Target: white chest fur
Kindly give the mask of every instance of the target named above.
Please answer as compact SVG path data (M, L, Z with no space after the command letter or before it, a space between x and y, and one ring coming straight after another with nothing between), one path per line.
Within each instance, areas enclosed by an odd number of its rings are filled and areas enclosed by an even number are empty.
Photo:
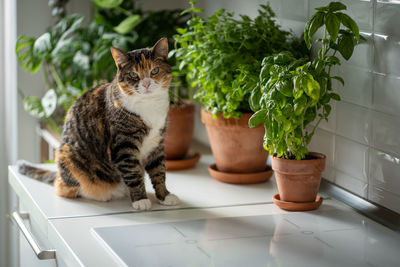
M161 90L157 92L150 94L143 94L145 95L138 94L131 96L126 97L122 102L123 106L128 110L140 116L149 128L150 126L150 131L143 141L140 150L141 161L144 162L152 151L158 146L161 140L160 131L165 125L166 121L169 104L168 90Z

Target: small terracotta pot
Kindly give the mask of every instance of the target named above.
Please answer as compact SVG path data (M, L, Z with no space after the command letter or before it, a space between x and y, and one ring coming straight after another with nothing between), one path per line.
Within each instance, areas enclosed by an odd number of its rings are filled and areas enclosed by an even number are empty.
M209 138L212 152L216 162L216 166L219 171L231 173L253 173L267 170L266 169L266 163L268 156L268 152L263 149L263 144L264 128L261 126L253 128L249 128L248 121L252 115L251 113L243 114L242 119L233 119L235 118L226 119L221 114L217 115L217 119L214 119L211 113L205 111L202 107L201 116L201 121L205 124Z
M194 104L187 101L182 101L183 105L175 106L170 107L168 114L166 131L164 144L165 146L165 155L167 160L174 160L183 159L188 152L189 147L193 136L194 124L194 116L195 108Z
M272 168L274 171L279 193L280 199L287 202L297 202L301 203L306 202L314 202L316 199L320 184L322 173L325 168L326 156L319 153L311 152L309 153L314 159L295 160L291 160L279 158L272 156Z

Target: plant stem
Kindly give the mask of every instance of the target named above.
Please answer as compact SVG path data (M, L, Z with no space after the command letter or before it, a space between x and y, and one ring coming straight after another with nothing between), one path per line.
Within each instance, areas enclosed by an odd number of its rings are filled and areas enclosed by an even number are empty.
M323 41L324 39L323 43L322 52L322 59L326 58L325 57L326 50L326 46L325 42L326 40L326 36L327 30L325 26L324 31L324 36Z
M323 118L321 116L317 123L314 127L312 131L309 135L311 135L311 137L314 135L316 129L319 125ZM310 141L312 139L310 138L309 138Z
M45 82L49 90L50 89L52 88L52 84L50 83L47 71L45 64L42 64L42 68L44 79Z
M48 117L47 119L46 117L45 123L54 131L58 134L61 135L61 131L59 127L53 117Z
M131 16L133 14L131 12L119 6L117 6L116 9L122 13L127 16Z
M53 78L54 78L55 81L58 87L60 87L62 91L66 91L66 88L62 81L53 64L49 64L49 68Z

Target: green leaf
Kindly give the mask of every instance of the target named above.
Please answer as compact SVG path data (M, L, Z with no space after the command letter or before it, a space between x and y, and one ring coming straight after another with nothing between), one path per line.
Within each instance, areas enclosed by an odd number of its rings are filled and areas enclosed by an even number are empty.
M291 53L287 51L285 51L278 54L273 57L274 64L279 64L279 65L287 63L293 61L294 58L293 57Z
M315 8L315 10L322 11L329 11L329 7L319 7Z
M310 49L311 47L312 39L309 35L309 33L311 25L315 19L315 18L317 15L317 13L316 13L312 15L306 24L304 30L304 38L307 48Z
M276 83L275 88L281 93L285 96L288 97L292 97L293 95L293 86L291 82L287 80L283 80L285 81L280 81Z
M343 4L339 2L331 2L328 7L329 11L332 12L341 10L345 10L347 9L346 5Z
M99 6L103 8L114 8L119 6L123 1L124 0L94 0L94 3Z
M262 109L253 114L251 118L250 118L248 123L250 128L253 128L259 125L264 122L267 112L266 110Z
M336 14L332 13L328 13L325 17L325 22L326 28L329 34L332 41L335 42L337 38L339 32L340 26L340 20Z
M344 86L344 82L343 78L342 78L338 76L333 76L332 79L336 79L337 80Z
M331 111L331 106L329 104L325 104L327 105L324 105L324 116L327 121L327 119Z
M16 48L16 52L18 60L21 66L28 71L32 73L36 72L40 66L42 62L42 59L39 59L34 55L33 48L35 41L35 39L31 37L22 35L17 39Z
M318 100L320 96L320 86L318 82L313 79L311 75L309 75L307 80L305 93L309 96L314 100Z
M74 55L73 59L73 63L77 66L80 68L78 69L85 71L90 69L90 61L89 56L84 54L80 51L79 51Z
M340 65L340 61L338 57L334 56L327 56L326 58L326 62L332 65Z
M306 77L302 76L295 76L293 79L294 86L293 93L294 98L296 99L302 96L302 95L304 91L305 86L306 88Z
M310 43L311 43L312 38L316 31L324 24L324 20L325 14L322 12L317 12L309 27L308 37L310 40L309 44ZM310 48L310 47L311 46L307 47Z
M44 118L45 116L45 112L41 103L41 101L38 97L34 96L24 97L24 109L32 116L36 118Z
M259 89L259 86L256 86L251 93L249 100L250 107L252 110L253 111L257 111L261 108L259 102L260 104L261 94L261 93Z
M343 13L340 12L336 14L340 19L341 23L346 27L352 31L355 36L356 36L357 40L360 39L359 30L359 29L355 21L349 16Z
M33 48L33 51L36 56L41 56L47 53L52 50L51 40L51 36L49 32L47 32L45 33L35 40Z
M339 95L335 93L331 93L330 96L331 98L337 101L340 101L341 99Z
M114 27L114 30L119 33L122 34L126 34L130 32L136 25L140 23L141 19L140 15L135 14L124 19L118 26Z
M351 57L353 53L354 49L354 42L352 36L347 34L342 34L344 35L341 35L338 41L338 49L344 59L349 60Z
M294 100L294 112L296 116L298 116L303 113L307 105L307 98L304 96L303 96L299 98Z
M56 93L54 89L51 89L46 92L46 94L42 97L41 102L41 104L43 108L44 114L45 112L45 117L49 117L52 115L56 108L57 104L57 97Z

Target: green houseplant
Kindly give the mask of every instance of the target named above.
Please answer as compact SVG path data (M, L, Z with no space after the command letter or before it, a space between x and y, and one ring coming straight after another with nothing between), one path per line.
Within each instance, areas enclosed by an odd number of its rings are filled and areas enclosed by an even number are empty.
M216 166L210 167L217 173L223 174L244 173L258 173L259 177L251 180L234 179L237 175L232 178L213 177L224 181L242 183L259 182L269 178L266 168L266 161L268 154L261 148L263 132L262 126L251 130L247 124L252 112L249 102L252 90L258 84L258 75L261 65L262 58L270 54L284 50L292 51L296 56L301 57L307 55L308 51L302 41L289 32L281 30L274 20L274 13L268 5L262 5L256 18L252 19L245 15L241 15L237 19L234 14L223 10L218 11L206 19L201 18L196 14L202 11L195 7L195 1L190 1L191 7L185 12L190 12L192 16L188 23L188 27L178 30L178 34L174 37L176 41L176 49L172 52L177 58L179 69L187 73L187 79L192 87L197 87L194 99L203 105L202 120L205 123L216 162Z
M343 78L331 75L331 71L333 67L340 64L339 53L346 61L351 57L354 49L361 39L357 24L347 15L342 12L347 7L340 2L332 2L327 6L316 8L317 12L311 17L305 27L304 34L306 43L309 49L313 43L312 38L319 28L323 28L323 37L316 40L316 44L320 47L314 60L297 59L288 52L284 52L264 58L259 78L259 86L255 88L253 93L258 96L252 103L252 109L258 111L248 120L251 128L263 123L265 129L264 148L272 154L272 167L275 172L281 201L298 203L292 207L302 207L300 203L308 203L305 208L315 208L315 202L321 178L321 174L325 167L325 155L308 151L307 146L310 142L321 120L327 120L331 110L330 100L340 101L339 95L333 92L332 82L334 79L344 84Z
M180 16L181 10L143 11L135 5L135 1L111 0L94 0L95 13L93 18L89 21L88 26L83 26L84 16L79 14L73 14L65 17L52 26L47 31L37 38L23 35L18 38L16 46L16 51L20 66L31 73L36 73L41 67L48 90L43 97L33 96L24 96L24 107L29 114L41 120L56 133L60 133L66 111L81 94L95 85L111 80L114 75L113 61L109 49L113 46L125 51L151 46L161 35L170 37L170 46L174 45L171 36L175 33L175 29L184 26L187 18Z

